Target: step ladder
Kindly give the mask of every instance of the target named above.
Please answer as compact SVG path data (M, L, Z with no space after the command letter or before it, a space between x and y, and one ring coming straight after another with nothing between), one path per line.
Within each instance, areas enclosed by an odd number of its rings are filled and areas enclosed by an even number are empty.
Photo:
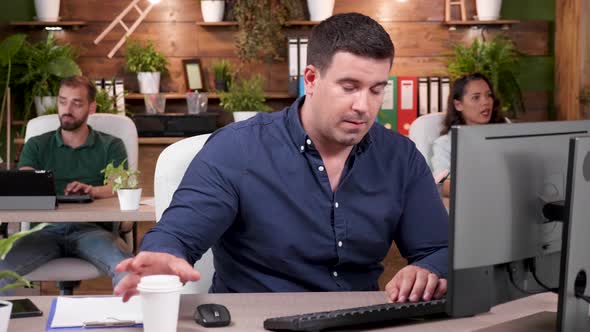
M125 42L127 37L131 35L148 14L156 3L157 4L160 0L149 0L149 6L143 10L140 8L138 4L141 0L133 0L110 24L94 41L94 44L97 45L117 24L121 25L126 32L124 36L120 39L107 56L111 59L117 51ZM134 8L139 14L139 16L133 24L129 27L124 23L123 18Z
M452 20L452 6L459 6L460 12L461 21L465 21L467 20L466 9L464 0L445 0L445 21L448 21L447 22Z

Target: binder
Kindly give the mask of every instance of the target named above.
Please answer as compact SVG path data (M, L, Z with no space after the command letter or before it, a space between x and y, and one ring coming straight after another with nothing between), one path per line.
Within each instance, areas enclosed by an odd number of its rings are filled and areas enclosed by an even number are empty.
M429 97L430 113L437 113L441 111L440 106L440 81L439 77L431 76L433 77L429 77Z
M289 38L288 43L288 59L289 71L288 88L288 92L289 96L294 97L298 96L299 86L299 50L299 44L297 38Z
M114 82L114 87L113 94L115 98L115 104L117 111L118 109L118 114L123 115L125 115L125 99L124 84L122 79L115 79Z
M404 77L398 77L398 112L397 110L398 118L398 133L408 136L410 126L416 118L418 113L417 104L417 87L418 83L416 77L406 76Z
M443 112L447 112L448 106L448 102L450 91L450 78L448 77L442 77L441 80L441 111Z
M418 102L419 116L421 116L430 113L429 102L428 104L429 98L428 81L428 77L419 77L418 80L418 98L419 96Z
M300 38L299 41L299 94L297 95L301 96L305 95L305 90L304 81L303 77L305 69L307 65L307 52L308 38Z
M395 131L397 130L397 76L390 76L384 89L384 96L382 105L379 113L378 114L377 121L381 124L388 129Z

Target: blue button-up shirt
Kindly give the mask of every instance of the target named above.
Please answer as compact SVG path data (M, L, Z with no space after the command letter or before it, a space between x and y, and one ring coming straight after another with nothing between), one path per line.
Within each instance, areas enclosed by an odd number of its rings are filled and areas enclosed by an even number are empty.
M430 171L423 157L410 140L375 123L361 142L354 147L344 168L338 188L333 192L320 155L301 125L298 112L303 101L301 97L290 107L280 112L259 114L253 118L232 124L216 131L191 163L170 205L157 225L145 235L141 250L166 252L185 259L192 264L209 248L213 247L215 272L211 292L365 291L378 289L377 280L383 270L381 263L394 240L402 254L411 263L425 268L443 277L447 274L448 215L440 199Z

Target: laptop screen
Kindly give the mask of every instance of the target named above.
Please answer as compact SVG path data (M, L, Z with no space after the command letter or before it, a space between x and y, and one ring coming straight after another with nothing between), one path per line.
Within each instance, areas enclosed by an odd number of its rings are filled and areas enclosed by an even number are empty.
M51 171L35 170L2 170L0 173L0 196L55 196L55 189L53 173Z

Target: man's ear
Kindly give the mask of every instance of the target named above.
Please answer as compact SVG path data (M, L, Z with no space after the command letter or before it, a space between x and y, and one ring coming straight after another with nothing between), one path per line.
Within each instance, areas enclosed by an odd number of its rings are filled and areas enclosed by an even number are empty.
M320 74L318 69L313 65L309 65L305 67L303 77L304 80L305 94L309 96L312 96L315 88L319 79Z
M97 106L96 101L92 101L89 105L89 115L92 114L96 113Z

